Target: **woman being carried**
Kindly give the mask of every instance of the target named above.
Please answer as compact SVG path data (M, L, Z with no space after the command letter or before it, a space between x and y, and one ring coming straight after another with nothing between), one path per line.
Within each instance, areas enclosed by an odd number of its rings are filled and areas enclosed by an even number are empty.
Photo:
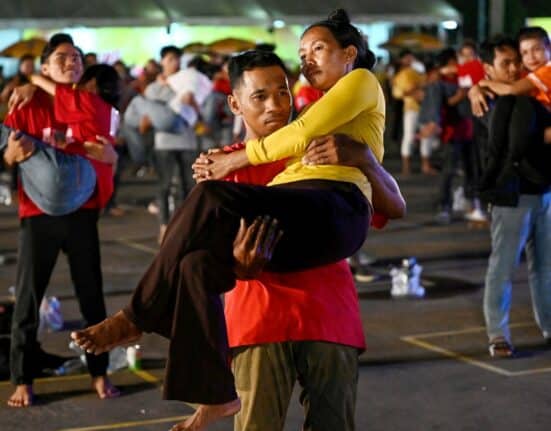
M267 187L238 184L221 181L206 181L195 187L181 207L174 215L158 254L135 290L129 305L123 310L100 324L72 334L77 343L90 352L98 353L138 338L143 331L155 332L171 339L164 390L164 397L201 404L195 414L175 429L200 429L213 420L236 413L239 405L229 364L224 318L218 294L233 288L235 279L232 243L242 218L248 221L265 214L275 217L284 233L267 268L272 271L294 271L337 261L354 253L363 244L371 215L371 188L366 178L358 169L344 166L302 164L302 158L312 138L332 133L346 134L369 146L379 161L383 157L384 97L376 78L369 70L374 65L374 58L360 32L351 25L345 11L339 10L328 19L312 25L302 35L299 50L304 74L312 85L325 92L324 96L295 121L264 139L247 141L245 150L208 156L213 161L209 166L214 179L224 178L229 172L251 164L261 164L290 157L286 169ZM238 55L230 63L230 78L234 94L246 76L240 68ZM265 96L261 90L251 96L250 104ZM204 282L213 272L216 276L216 284ZM288 92L286 85L280 91Z

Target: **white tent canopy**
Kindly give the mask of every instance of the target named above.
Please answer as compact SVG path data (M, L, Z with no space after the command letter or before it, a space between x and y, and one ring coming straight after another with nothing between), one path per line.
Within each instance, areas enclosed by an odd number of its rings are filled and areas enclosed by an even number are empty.
M288 24L307 24L324 17L337 6L346 9L354 22L363 23L378 21L386 21L405 24L426 24L437 23L447 20L461 21L461 15L444 1L438 0L342 0L338 2L331 0L229 0L224 1L172 0L1 0L0 4L0 28L52 28L82 26L166 26L172 23L212 25L270 25L275 20L282 20Z

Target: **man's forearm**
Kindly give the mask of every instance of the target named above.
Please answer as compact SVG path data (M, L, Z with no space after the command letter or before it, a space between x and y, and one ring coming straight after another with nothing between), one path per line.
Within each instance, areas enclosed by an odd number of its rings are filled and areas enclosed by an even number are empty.
M374 208L377 212L382 214L390 219L401 218L405 216L406 212L406 204L397 183L394 179L374 157L371 152L366 152L367 158L359 167L362 172L370 182L372 189L372 201Z

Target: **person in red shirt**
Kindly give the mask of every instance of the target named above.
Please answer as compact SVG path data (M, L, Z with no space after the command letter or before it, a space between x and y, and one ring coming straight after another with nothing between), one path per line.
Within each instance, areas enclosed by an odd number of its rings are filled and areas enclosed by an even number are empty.
M234 430L239 431L258 429L266 431L283 429L287 409L295 383L298 379L302 388L301 401L305 408L305 427L320 430L353 430L358 360L358 353L366 348L354 281L346 259L335 263L303 271L279 274L266 272L259 273L255 279L238 280L235 289L225 294L225 311L229 345L233 353L232 368L236 381L236 388L241 401L241 410L236 414ZM258 58L252 60L245 69L239 91L234 91L229 98L230 106L234 114L242 116L246 129L245 140L261 138L286 125L291 109L290 104L272 102L286 85L281 74L272 74L272 69ZM353 164L364 172L374 187L374 208L385 213L378 218L403 216L405 204L393 179L380 165L366 146L355 142L343 135L320 138L312 142L304 160L306 164L325 163ZM244 168L234 172L226 179L233 182L264 185L285 168L285 160L269 164ZM208 155L202 155L194 166L197 180L208 178ZM253 104L248 102L257 92L261 92L263 102ZM234 151L243 148L243 143L237 143L225 151ZM280 121L264 122L266 113Z
M82 77L77 88L67 85L56 84L44 76L38 75L31 76L32 83L54 97L55 119L67 125L65 135L46 129L42 137L47 143L26 135L34 146L33 156L18 163L22 183L27 195L40 210L47 214L56 216L70 213L80 208L83 204L92 205L90 198L97 188L97 204L104 209L113 192L113 159L109 162L90 157L90 144L94 147L100 144L93 144L99 137L108 137L105 145L109 146L113 144L119 120L118 111L112 106L117 103L119 96L119 78L115 69L105 64L90 66ZM0 150L10 140L5 136L10 129L0 124L2 135ZM60 147L64 152L55 150Z
M63 216L50 216L42 212L28 197L23 186L19 183L19 216L21 220L20 243L16 287L16 299L12 326L10 363L11 379L16 388L7 405L14 407L26 407L32 405L34 397L32 387L36 366L35 354L39 347L36 337L38 325L38 309L60 251L67 253L72 278L86 325L105 319L106 314L102 288L99 242L97 223L99 212L99 193L94 194L89 201L78 210ZM23 131L36 138L42 139L46 133L66 135L65 125L56 118L54 100L45 92L37 89L29 103L8 115L5 121L8 126ZM42 72L57 83L70 84L77 82L82 74L82 59L70 36L63 34L55 34L44 49L42 57ZM108 354L97 356L87 354L87 362L93 386L100 398L116 397L119 393L106 376ZM3 159L10 165L13 161L6 158L6 152ZM98 177L103 173L96 171Z
M107 137L110 144L114 144L116 134L119 123L119 114L115 106L119 100L120 92L120 80L117 72L113 67L105 64L96 64L86 69L77 86L56 83L41 75L35 75L31 76L31 82L54 97L54 108L56 120L67 125L65 142L63 144L63 148L66 153L87 156L89 155L83 143L96 141L98 136ZM90 158L90 162L97 173L97 205L104 209L113 192L113 165Z
M354 182L303 180L309 170L297 159L298 171L293 185L269 187L211 181L203 183L196 187L175 215L154 264L150 267L134 293L128 307L100 324L71 334L78 344L90 351L98 353L140 336L142 331L166 332L174 330L167 369L171 367L172 375L165 382L165 393L182 400L201 403L195 415L174 429L203 429L205 422L236 413L240 405L233 383L233 376L225 360L227 348L225 325L213 293L231 289L236 281L231 248L240 217L256 216L268 213L279 218L289 233L279 244L269 267L278 271L312 267L344 258L362 245L371 213L369 182L359 169L339 166L311 167L315 178L320 170L339 178L347 176L340 171L350 172ZM360 130L374 122L373 128L361 135L352 130L350 134L372 148L379 161L382 156L382 126L384 118L384 104L380 87L368 69L372 66L374 57L358 30L352 26L346 11L338 10L326 20L312 26L301 41L303 50L315 56L314 40L322 39L327 42L327 53L315 58L302 55L309 77L327 92L298 124L307 117L312 119L312 125L323 123L317 134L349 129L326 121L333 109L345 115L340 121L347 126L351 115ZM250 165L245 159L246 153L242 151L227 155L209 156L224 165L222 178L237 167ZM261 53L249 52L232 58L230 76L240 82L237 71L248 56ZM349 97L367 82L374 87L372 92L365 88L359 100ZM288 89L287 85L279 90L280 103L290 102ZM168 312L172 309L185 320L181 322L168 321ZM306 139L289 152L304 155ZM342 111L340 107L350 107L350 99L360 102L356 109ZM276 114L267 113L262 120L268 123L276 122ZM345 31L352 34L354 40L338 41ZM217 283L209 284L205 280L211 272L216 275ZM331 73L324 75L322 65L331 63ZM337 193L321 191L325 186L338 188ZM250 103L261 102L263 97L260 91ZM284 74L282 66L271 68L273 73ZM275 131L292 134L292 126ZM364 119L358 115L358 110L372 115ZM281 151L278 156L262 161L276 160L284 155ZM332 86L343 77L343 86ZM292 146L292 140L284 143L285 148ZM262 145L262 141L253 141L253 146ZM193 346L194 355L190 355L188 346ZM342 102L336 110L333 102ZM143 325L138 317L144 317Z

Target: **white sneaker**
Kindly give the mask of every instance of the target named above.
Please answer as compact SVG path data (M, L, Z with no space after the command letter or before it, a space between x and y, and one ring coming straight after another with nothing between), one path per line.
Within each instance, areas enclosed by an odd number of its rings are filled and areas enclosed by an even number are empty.
M156 215L159 214L160 210L158 205L157 203L153 201L148 205L147 210L150 214Z
M465 219L469 221L478 222L484 222L488 220L487 216L481 209L477 208L473 210L472 211L465 214Z

